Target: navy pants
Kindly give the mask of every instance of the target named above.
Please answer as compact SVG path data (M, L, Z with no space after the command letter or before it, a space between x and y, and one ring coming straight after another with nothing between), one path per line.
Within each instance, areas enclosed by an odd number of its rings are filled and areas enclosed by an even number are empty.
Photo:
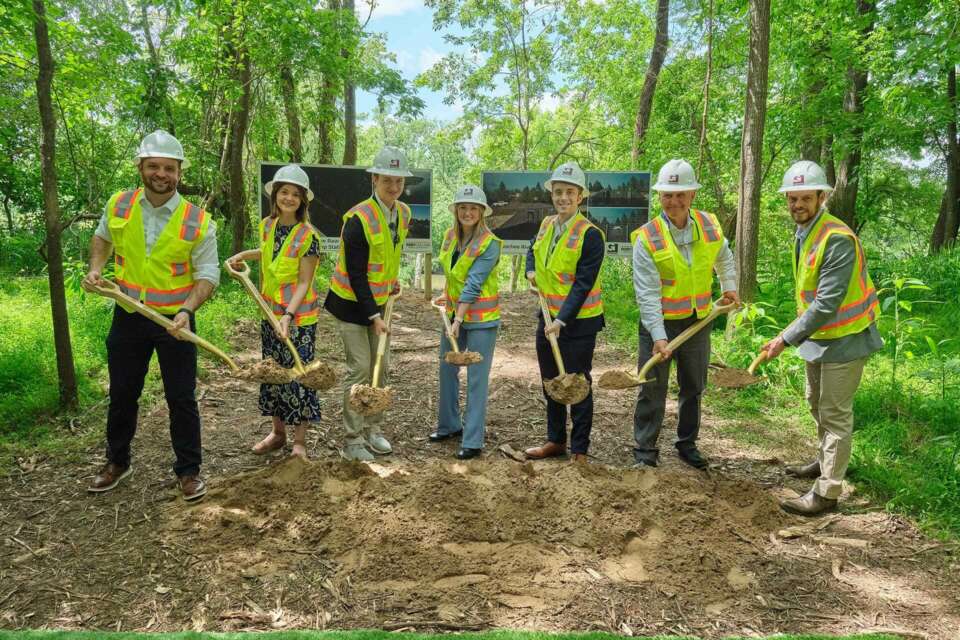
M583 373L588 382L592 384L591 370L593 356L596 344L596 333L574 337L566 336L562 330L557 341L566 373ZM584 400L570 407L569 413L572 423L569 449L571 453L586 454L589 448L593 417L593 398L592 389ZM568 413L566 406L551 399L544 388L544 394L547 404L547 435L549 441L558 444L567 444L566 426ZM559 373L550 344L544 333L544 324L541 317L536 334L536 348L541 377L547 379L557 377Z
M131 458L131 443L136 431L139 402L152 353L156 351L170 417L170 434L175 456L174 472L178 476L198 474L202 460L201 443L201 426L196 396L197 346L189 342L177 340L162 327L139 314L126 312L118 304L114 311L113 321L106 341L110 384L110 402L107 419L107 460L122 466L129 466ZM191 319L191 330L195 330L195 324Z

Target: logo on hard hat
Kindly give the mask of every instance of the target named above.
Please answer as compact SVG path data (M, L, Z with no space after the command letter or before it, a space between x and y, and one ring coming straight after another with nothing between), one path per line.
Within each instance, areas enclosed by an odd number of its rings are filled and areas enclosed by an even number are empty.
M805 176L801 174L800 174L793 176L793 184L796 185L804 185L805 183Z
M391 159L389 164L390 168L399 168L400 163L398 159Z
M473 195L473 189L471 188L465 188L463 192L464 195Z
M572 175L573 171L573 167L566 167L562 169L561 174L562 175L568 176Z
M677 174L672 174L668 176L668 183L673 184L675 183L679 183L679 175Z

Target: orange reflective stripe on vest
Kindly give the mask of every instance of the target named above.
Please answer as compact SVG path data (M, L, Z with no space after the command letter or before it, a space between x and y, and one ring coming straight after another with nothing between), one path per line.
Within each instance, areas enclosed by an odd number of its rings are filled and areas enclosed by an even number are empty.
M205 213L204 210L187 202L187 210L184 216L179 235L180 239L192 242L198 238Z
M122 219L128 219L134 202L136 202L136 199L139 195L140 191L138 188L137 190L124 192L117 200L113 209L113 216Z

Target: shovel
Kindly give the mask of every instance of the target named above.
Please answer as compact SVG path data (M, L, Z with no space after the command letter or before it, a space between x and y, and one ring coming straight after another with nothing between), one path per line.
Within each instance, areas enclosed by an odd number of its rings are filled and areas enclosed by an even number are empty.
M602 388L620 390L635 387L654 380L647 377L651 369L662 361L662 355L658 353L652 356L639 370L636 374L626 371L615 370L606 372L599 377L598 385ZM668 343L667 350L674 351L714 320L717 316L731 311L737 306L734 302L724 305L714 304L710 313L705 317L689 327Z
M456 339L452 334L452 328L444 306L437 305L431 299L431 306L438 310L443 320L446 335L450 343L452 351L448 351L445 356L445 361L456 366L468 366L482 362L483 358L481 354L469 351L460 351Z
M385 352L392 318L393 306L396 296L391 295L387 300L384 311L384 318L388 331L379 336L374 368L371 385L361 384L354 384L350 390L349 402L352 409L363 416L378 415L391 405L393 393L390 387L379 388L379 384L381 372L382 359Z
M543 383L547 394L555 401L567 405L576 404L584 400L590 392L590 385L583 373L567 374L563 363L556 336L548 333L546 336L550 344L560 375L552 379L545 379ZM552 321L547 303L541 292L537 291L544 319L545 327Z
M723 367L714 372L713 377L716 384L722 387L736 389L744 388L760 382L763 378L756 376L755 371L759 365L769 359L768 352L764 350L757 355L746 370Z
M288 337L283 339L286 346L293 358L294 364L292 371L292 378L305 386L322 391L333 387L337 380L335 371L328 365L318 360L305 367L296 348ZM223 264L230 275L241 282L246 290L254 299L262 313L277 335L281 336L281 330L279 322L257 288L249 278L250 269L248 264L244 261L241 269L236 269L227 261Z
M229 356L217 347L187 329L181 329L177 332L180 337L202 348L215 355L227 364L235 377L250 380L265 382L289 382L289 376L286 371L278 366L274 368L267 366L267 361L242 370ZM122 292L117 284L113 281L105 280L105 285L92 285L94 291L100 295L114 300L131 309L167 329L173 327L173 322L163 315Z

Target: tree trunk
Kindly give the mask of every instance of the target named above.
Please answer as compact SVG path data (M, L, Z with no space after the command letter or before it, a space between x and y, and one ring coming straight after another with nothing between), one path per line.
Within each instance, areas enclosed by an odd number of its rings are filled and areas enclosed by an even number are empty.
M334 160L333 139L333 126L336 119L335 85L328 75L324 74L321 87L318 124L318 164L333 164Z
M750 0L749 6L750 22L750 36L744 123L741 149L740 194L738 205L736 237L736 260L739 279L738 288L741 298L748 302L753 301L757 288L757 254L759 230L759 213L764 129L768 82L768 68L771 0Z
M820 163L824 170L828 185L836 185L836 166L833 151L833 143L834 139L832 134L827 134L822 141Z
M346 80L344 84L344 149L342 165L356 165L357 156L356 103L356 88L352 76L352 72L348 71ZM342 0L342 10L349 15L351 19L355 16L355 0ZM349 52L342 50L342 55L349 58Z
M13 237L14 233L14 227L12 217L12 213L10 207L10 199L8 195L4 194L3 201L3 206L5 214L8 227L9 236Z
M176 135L176 128L169 98L169 92L161 59L158 52L153 43L149 20L147 12L148 0L141 0L140 9L141 27L150 58L150 76L148 80L145 115L149 117L157 110L162 110L166 118L165 128L172 135Z
M652 109L652 104L659 74L666 56L669 38L669 0L658 0L657 7L655 39L639 102L638 111L635 125L634 138L632 150L632 166L636 169L649 122Z
M288 131L288 145L290 152L289 156L290 162L301 163L303 158L301 127L296 95L296 84L289 64L283 64L280 69L279 75Z
M38 59L37 93L42 133L41 149L41 173L46 232L46 256L48 267L48 278L59 383L59 400L62 407L76 408L77 402L77 384L73 358L65 293L60 219L55 158L56 146L56 122L52 104L51 91L54 68L43 0L33 0L35 35Z
M844 153L837 170L835 190L830 200L830 212L851 227L855 227L856 209L862 154L864 96L868 80L867 71L852 64L848 68L847 75L849 83L844 99L843 109L846 114L851 114L854 123L851 130L850 139L844 147ZM868 0L857 0L857 12L865 23L860 32L864 42L873 32L875 17L875 5Z
M950 116L947 122L946 168L947 176L946 186L942 200L940 210L931 240L931 253L936 253L946 247L954 246L957 240L960 223L960 141L958 137L957 112L957 87L956 68L952 63L947 73L947 99Z
M232 240L232 252L237 253L244 250L248 223L248 216L246 210L246 191L243 176L243 162L244 144L249 122L252 86L251 79L251 61L245 45L241 42L237 48L236 71L236 80L241 89L241 93L231 115L231 122L228 161L229 181L229 207L231 214L233 235Z

